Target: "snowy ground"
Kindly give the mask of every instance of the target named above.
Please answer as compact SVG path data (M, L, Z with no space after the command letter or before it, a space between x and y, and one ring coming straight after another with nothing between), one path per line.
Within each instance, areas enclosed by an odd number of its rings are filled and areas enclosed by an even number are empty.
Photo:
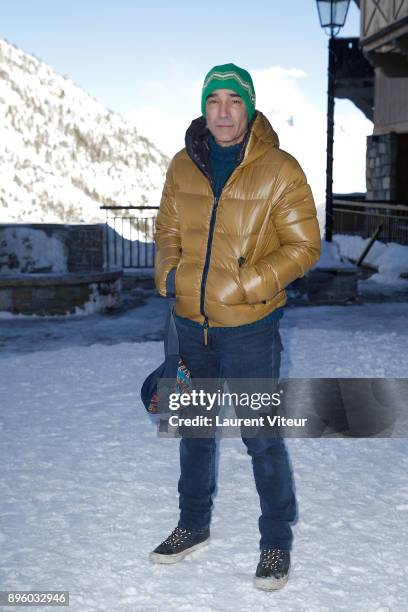
M392 242L386 243L376 239L363 261L377 270L376 279L377 283L393 284L400 279L401 275L408 276L408 246ZM333 260L335 257L335 249L337 248L338 255L357 261L370 241L370 239L354 235L334 234L332 243L323 242L323 251L328 250L332 252L330 254Z
M408 598L407 544L408 492L407 482L408 456L405 439L346 440L340 439L292 439L287 441L293 465L299 505L299 520L295 528L292 575L286 588L276 593L259 592L251 584L258 557L258 501L248 456L240 439L224 439L220 441L219 478L210 545L174 567L150 565L146 555L175 527L177 516L178 440L160 438L141 405L138 392L145 375L161 361L161 343L145 340L157 336L165 305L159 298L149 298L144 306L108 317L97 315L56 320L17 318L0 320L0 410L1 460L0 589L69 589L72 612L242 611L267 610L387 612L406 609ZM406 303L389 303L340 307L288 308L280 328L285 346L282 376L407 377L408 336Z

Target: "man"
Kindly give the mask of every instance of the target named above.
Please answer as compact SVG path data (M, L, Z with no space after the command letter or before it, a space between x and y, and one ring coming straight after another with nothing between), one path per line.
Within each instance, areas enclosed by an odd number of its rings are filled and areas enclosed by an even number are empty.
M186 134L186 147L175 155L169 166L156 224L156 243L155 282L160 295L166 296L166 282L171 271L175 268L176 321L180 344L180 354L194 378L276 379L279 375L281 343L278 324L286 301L285 287L312 267L320 256L320 235L312 193L302 169L294 157L279 148L278 136L264 115L255 109L255 93L251 75L232 63L213 67L206 76L202 91L202 117L193 121ZM295 520L296 506L292 478L286 447L279 437L242 437L252 461L255 481L260 500L261 514L259 521L261 553L255 576L255 586L268 590L280 588L287 582L293 538L290 523ZM152 562L173 563L208 543L213 494L216 486L215 460L216 442L214 437L183 437L180 442L180 478L178 482L180 517L177 527L150 555Z

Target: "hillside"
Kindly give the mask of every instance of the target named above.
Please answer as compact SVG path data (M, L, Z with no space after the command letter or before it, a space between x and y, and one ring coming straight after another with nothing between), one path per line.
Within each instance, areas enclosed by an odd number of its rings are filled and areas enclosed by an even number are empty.
M157 205L159 201L165 173L169 160L131 124L119 115L108 109L73 83L68 77L57 74L50 66L0 38L0 222L20 221L31 222L103 222L106 214L98 208L102 205Z

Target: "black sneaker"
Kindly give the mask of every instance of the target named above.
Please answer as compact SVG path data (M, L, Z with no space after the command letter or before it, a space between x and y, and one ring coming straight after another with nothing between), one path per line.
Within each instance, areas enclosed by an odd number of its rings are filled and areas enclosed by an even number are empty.
M265 590L276 590L281 588L288 582L290 562L290 552L285 550L277 549L262 549L260 556L260 560L257 567L254 581L256 587Z
M152 562L159 563L175 563L182 560L186 556L192 552L206 545L209 541L210 534L209 529L201 533L191 531L177 526L166 540L165 540L151 553L149 557Z

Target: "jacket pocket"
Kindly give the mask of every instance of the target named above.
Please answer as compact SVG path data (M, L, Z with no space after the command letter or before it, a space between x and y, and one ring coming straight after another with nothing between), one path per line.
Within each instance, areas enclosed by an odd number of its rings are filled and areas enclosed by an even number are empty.
M238 266L237 276L238 278L237 283L242 292L243 299L243 303L247 304L247 300L245 290L241 281L240 276L239 270L245 263L246 259L244 256L240 256L237 260Z

